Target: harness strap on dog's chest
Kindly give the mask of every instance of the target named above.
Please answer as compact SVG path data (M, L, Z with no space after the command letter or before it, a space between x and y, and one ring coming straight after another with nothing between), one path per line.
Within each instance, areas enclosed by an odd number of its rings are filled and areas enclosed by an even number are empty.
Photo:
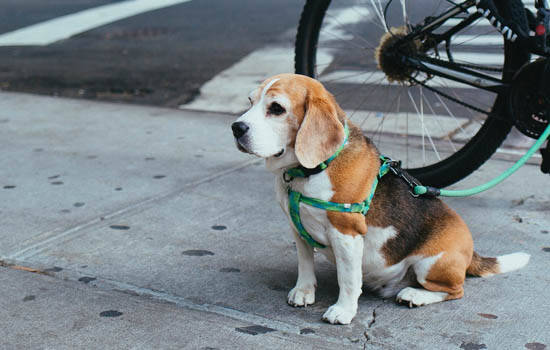
M298 192L293 190L289 187L288 191L289 197L289 213L294 226L302 238L310 245L315 248L325 248L326 246L314 240L304 227L301 220L300 213L300 203L301 203L321 209L329 211L355 213L360 213L365 216L370 208L370 207L379 179L387 173L390 169L390 165L391 159L381 156L382 164L380 168L379 173L375 179L371 188L370 194L366 200L360 203L339 203L322 200L305 196Z
M300 210L299 206L301 201L301 193L289 189L289 210L290 216L295 228L301 237L311 246L315 248L326 248L326 246L314 240L304 227L301 221L300 214Z

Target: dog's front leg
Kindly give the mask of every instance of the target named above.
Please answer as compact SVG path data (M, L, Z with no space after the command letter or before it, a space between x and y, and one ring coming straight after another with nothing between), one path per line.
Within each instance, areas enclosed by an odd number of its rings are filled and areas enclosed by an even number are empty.
M360 235L353 236L342 234L333 228L329 234L331 245L334 255L336 264L339 289L339 296L337 301L334 305L330 306L323 316L323 320L333 324L349 324L357 313L358 303L358 299L362 291L362 266L364 243L364 238Z
M289 292L287 302L293 306L305 306L313 304L315 301L315 289L317 284L314 269L314 253L313 248L306 243L297 233L293 227L292 229L293 235L296 243L298 258L298 276L296 286Z

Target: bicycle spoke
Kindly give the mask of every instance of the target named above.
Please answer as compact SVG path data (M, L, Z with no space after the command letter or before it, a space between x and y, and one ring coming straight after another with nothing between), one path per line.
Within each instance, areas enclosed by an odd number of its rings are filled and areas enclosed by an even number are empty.
M438 94L435 94L439 101L445 109L455 122L457 127L458 128L463 132L465 133L465 131L459 123L458 120L454 114L449 108L447 105ZM473 113L470 112L472 111L467 110L471 113L471 114L473 118Z
M368 45L367 47L374 50L375 46L371 44L371 43L356 32L352 30L347 29L347 31L353 34L354 38L358 38L359 39ZM341 23L341 21L335 16L328 14L330 18L339 24L342 28L346 26L345 25ZM347 26L349 27L351 24L350 22Z
M357 77L362 75L371 73L371 77L373 72L363 71L365 72L359 72L356 74L345 75L345 76L327 80L323 79L323 83L331 83L343 80L348 79L352 77Z
M457 149L452 140L449 136L446 131L441 124L441 121L439 120L439 116L437 115L428 99L427 99L424 94L424 100L426 104L430 110L432 114L433 118L439 127L439 128L445 139L447 139L452 149L453 149L456 153Z
M363 98L361 102L355 109L351 115L349 116L350 118L363 106L365 102L367 102L370 96L374 93L375 89L371 89L370 93Z
M424 139L426 135L427 136L434 151L435 152L438 159L441 160L441 158L429 133L426 129L424 124L424 120L423 111L421 112L414 101L414 99L411 94L410 90L407 90L408 95L414 107L421 124L422 134L422 141L423 159L424 165L426 164L425 151L425 143Z
M380 2L375 0L370 0L371 3L373 8L374 9L376 14L380 20L380 22L383 26L385 31L388 32L388 29L385 21L383 15L383 10L381 7L377 6L377 3L380 4Z

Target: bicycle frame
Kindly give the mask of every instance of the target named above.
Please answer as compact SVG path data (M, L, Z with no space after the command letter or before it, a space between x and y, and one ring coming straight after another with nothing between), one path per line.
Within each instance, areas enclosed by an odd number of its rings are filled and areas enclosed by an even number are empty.
M510 85L502 80L489 75L471 69L465 68L454 62L450 49L450 37L483 16L478 12L471 14L467 12L467 9L477 4L474 0L468 0L464 2L436 17L428 17L425 24L414 28L412 32L404 37L396 43L396 47L401 43L415 40L421 38L425 38L429 36L430 40L427 45L423 45L422 50L426 50L435 48L444 41L446 42L446 50L449 60L447 61L425 56L418 55L414 56L401 55L402 63L427 74L438 76L484 90L496 93L500 93L509 89ZM465 19L442 34L438 34L433 33L434 30L440 27L449 19L464 13L468 15ZM537 8L548 11L550 10L550 0L537 0ZM527 38L518 36L515 42L519 45L526 45Z

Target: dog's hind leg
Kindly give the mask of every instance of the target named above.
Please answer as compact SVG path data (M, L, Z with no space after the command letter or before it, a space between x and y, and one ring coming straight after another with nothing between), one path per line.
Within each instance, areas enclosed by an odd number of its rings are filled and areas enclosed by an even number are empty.
M452 299L458 299L462 297L464 293L463 286L467 264L467 260L463 254L442 252L440 254L422 259L413 266L418 282L425 289L409 287L402 289L397 295L396 299L398 302L408 304L409 307L426 305Z
M293 228L292 230L296 244L298 257L298 276L296 286L289 292L287 300L288 303L293 306L305 306L313 304L315 301L316 278L314 268L314 255L313 248L306 243Z

